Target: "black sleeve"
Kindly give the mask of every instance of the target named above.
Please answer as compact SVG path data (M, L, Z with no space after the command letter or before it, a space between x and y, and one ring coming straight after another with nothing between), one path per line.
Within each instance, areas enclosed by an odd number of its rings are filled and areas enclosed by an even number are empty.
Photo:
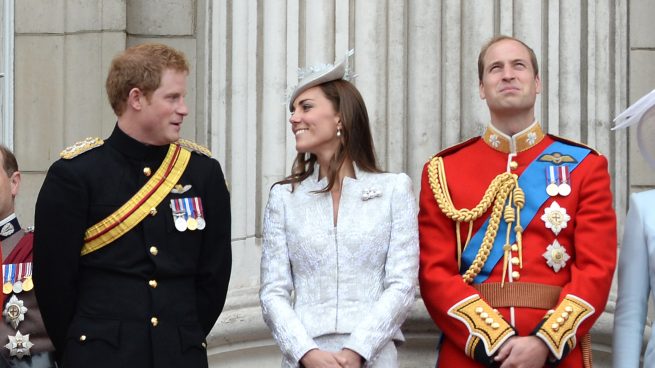
M78 267L87 219L88 193L83 183L70 168L69 162L58 161L49 169L37 200L35 211L34 255L33 260L34 268L35 292L46 329L55 347L61 355L66 342L66 335L74 313L78 290Z
M197 297L199 321L206 335L211 331L223 308L225 301L230 277L232 260L231 251L231 224L230 197L220 165L217 161L212 160L212 169L210 173L209 182L203 202L206 223L199 267L196 277Z

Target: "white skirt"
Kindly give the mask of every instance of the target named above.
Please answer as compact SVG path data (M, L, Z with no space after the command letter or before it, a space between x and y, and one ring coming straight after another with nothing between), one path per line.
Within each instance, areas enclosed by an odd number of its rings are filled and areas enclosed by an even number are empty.
M397 350L394 341L392 340L385 345L375 357L365 363L364 368L398 368ZM350 334L329 334L313 338L320 349L325 351L336 352L340 351L343 347L343 345L347 340ZM281 368L299 368L299 366L290 361L283 357Z

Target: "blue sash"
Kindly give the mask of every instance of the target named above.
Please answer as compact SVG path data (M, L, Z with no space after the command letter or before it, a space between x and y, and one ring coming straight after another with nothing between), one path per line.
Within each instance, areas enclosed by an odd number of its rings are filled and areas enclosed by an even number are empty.
M559 152L563 155L568 155L574 158L576 162L572 163L563 163L559 166L565 165L569 167L569 173L573 171L582 160L592 151L587 148L567 144L557 141L547 147L526 169L518 179L519 186L525 191L526 202L520 214L521 220L521 225L525 231L527 227L549 196L546 192L546 169L553 164L549 162L538 161L538 158L547 153ZM489 256L482 270L473 280L474 284L482 283L488 278L491 272L504 254L503 247L505 243L508 224L502 218ZM489 217L473 236L469 244L462 254L462 264L459 273L464 274L476 257L489 223ZM510 244L515 243L515 231L510 231Z

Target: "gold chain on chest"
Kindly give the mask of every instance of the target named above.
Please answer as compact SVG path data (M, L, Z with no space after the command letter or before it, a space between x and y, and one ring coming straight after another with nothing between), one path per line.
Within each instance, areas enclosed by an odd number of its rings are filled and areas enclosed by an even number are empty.
M473 222L485 214L493 204L488 226L486 230L480 247L474 260L462 277L466 283L471 283L481 271L489 255L498 231L499 225L502 217L509 224L504 249L505 257L503 275L504 282L508 262L510 249L509 238L512 223L516 221L515 231L519 254L522 263L522 239L521 234L523 230L520 224L520 209L525 205L525 197L523 191L518 185L518 176L509 172L505 172L496 176L486 190L480 202L472 209L457 209L454 205L448 189L447 180L442 157L433 157L428 166L428 178L435 199L442 212L450 219L456 222L458 261L458 266L461 266L461 254L463 249L461 245L460 225L463 221L469 224L468 235L464 248L465 249L471 238Z

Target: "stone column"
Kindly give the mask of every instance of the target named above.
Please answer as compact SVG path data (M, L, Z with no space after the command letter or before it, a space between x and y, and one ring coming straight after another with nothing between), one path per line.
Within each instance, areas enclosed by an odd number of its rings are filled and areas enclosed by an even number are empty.
M17 214L25 226L32 224L34 203L47 169L53 161L59 158L59 152L65 147L89 136L108 136L114 126L115 118L107 99L104 87L105 78L111 58L125 47L125 2L110 0L80 1L72 0L52 1L40 0L15 1L15 89L14 146L22 174L21 193L17 200Z

